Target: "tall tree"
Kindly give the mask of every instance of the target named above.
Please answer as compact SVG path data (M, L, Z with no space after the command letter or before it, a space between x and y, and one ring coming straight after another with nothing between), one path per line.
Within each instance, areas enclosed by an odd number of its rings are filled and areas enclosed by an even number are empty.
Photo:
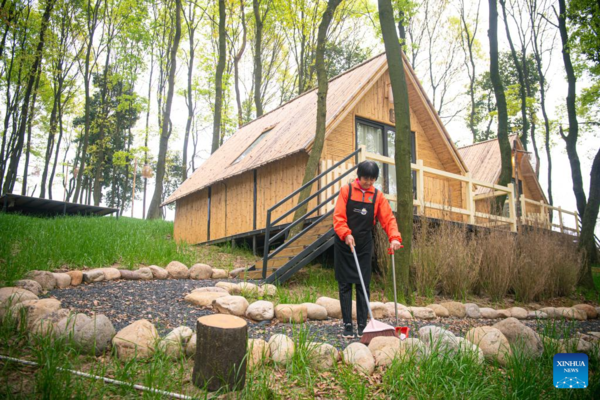
M272 2L272 0L253 0L253 10L255 27L254 42L254 56L253 60L254 72L254 100L256 111L256 116L260 117L263 113L262 95L261 90L263 85L262 78L262 56L263 34L264 24L270 10Z
M177 52L181 36L181 11L182 7L181 0L175 0L175 10L173 18L173 23L175 30L169 53L169 61L170 65L168 77L168 87L165 107L163 113L158 157L156 171L156 181L155 190L151 202L149 206L147 219L156 219L161 218L161 213L159 207L161 203L163 192L163 179L165 175L166 159L168 148L168 143L171 133L171 123L170 116L174 92L177 57Z
M243 123L243 107L241 97L240 89L239 64L245 50L247 38L246 24L245 17L244 4L244 0L240 0L240 11L242 30L242 41L239 50L235 54L233 58L234 74L234 84L237 108L238 116L238 127L241 127ZM233 43L232 48L233 50Z
M329 0L318 28L316 56L315 60L318 83L317 96L316 129L315 139L307 163L303 179L302 187L315 177L325 141L328 82L327 71L325 65L325 53L327 37L327 33L335 12L341 0ZM309 204L307 203L295 211L294 220L300 219L306 212ZM310 194L312 188L312 184L301 192L298 199L298 203L304 201ZM294 234L301 230L301 225L300 223L290 235Z
M501 171L498 184L505 186L511 182L512 176L511 149L508 136L508 116L506 99L502 79L500 75L498 61L498 23L497 0L489 0L489 28L488 33L490 45L490 77L494 91L498 113L498 139L501 156Z
M394 14L390 0L378 0L380 25L385 47L387 61L394 101L394 109L396 133L395 138L395 164L397 184L397 212L399 229L403 237L404 250L397 252L394 256L399 266L399 272L396 277L402 298L406 301L411 302L409 275L411 256L413 224L413 202L411 164L411 136L410 113L407 84L402 53L394 19Z
M226 61L226 17L225 0L219 0L219 4L218 8L219 12L218 33L218 59L215 77L215 96L214 109L213 128L211 154L217 150L220 144L221 133L223 98L223 77Z

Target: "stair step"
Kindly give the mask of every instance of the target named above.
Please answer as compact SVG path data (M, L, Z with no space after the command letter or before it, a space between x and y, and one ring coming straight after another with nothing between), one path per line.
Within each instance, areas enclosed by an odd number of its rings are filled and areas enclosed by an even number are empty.
M256 265L257 270L251 271L246 271L239 275L238 276L239 279L251 279L253 280L258 279L262 279L262 264L258 264L260 265ZM267 272L266 276L268 276L276 272L278 268L267 268Z

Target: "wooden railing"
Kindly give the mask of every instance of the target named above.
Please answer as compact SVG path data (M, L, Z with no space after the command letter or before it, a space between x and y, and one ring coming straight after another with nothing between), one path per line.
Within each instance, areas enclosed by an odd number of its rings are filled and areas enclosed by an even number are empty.
M520 198L522 214L521 223L525 225L532 225L541 226L551 230L556 229L563 233L575 234L576 236L580 235L579 217L577 211L570 211L564 210L560 207L551 206L541 201L536 201L524 198L524 196ZM572 216L574 220L574 228L570 226L565 225L565 219L564 214ZM553 211L557 211L558 215L558 223L551 222L549 216ZM538 213L527 211L527 205L529 204L539 208L540 212Z

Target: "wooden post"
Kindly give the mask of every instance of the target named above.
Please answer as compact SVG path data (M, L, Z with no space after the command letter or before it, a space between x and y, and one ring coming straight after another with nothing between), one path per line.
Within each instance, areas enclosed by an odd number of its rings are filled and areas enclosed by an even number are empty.
M475 223L475 213L476 209L475 204L473 197L473 189L472 176L470 172L467 172L465 176L469 179L467 183L467 191L466 195L467 205L467 209L469 212L469 224L474 225Z
M581 236L580 235L580 229L579 224L578 213L575 209L574 213L575 223L577 237Z
M198 387L210 391L216 391L222 388L229 390L241 390L245 384L246 373L247 329L246 321L236 316L224 314L215 314L197 318L197 344L192 379L193 383Z
M418 171L417 169L417 198L419 201L419 211L420 215L425 216L424 188L424 173L423 168L424 164L422 159L418 159L417 162Z
M558 207L559 219L559 224L561 233L564 233L563 219L562 210L561 206Z
M517 232L517 222L516 209L514 189L514 184L510 183L506 186L509 188L509 215L511 222L511 231L513 232ZM492 190L495 192L495 189Z

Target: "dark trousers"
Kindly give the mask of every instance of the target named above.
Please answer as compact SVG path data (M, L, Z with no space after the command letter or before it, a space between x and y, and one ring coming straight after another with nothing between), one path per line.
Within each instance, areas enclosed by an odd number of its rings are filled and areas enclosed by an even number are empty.
M368 298L365 300L361 284L344 283L338 282L339 293L342 315L344 324L352 324L352 286L354 285L356 293L357 303L357 324L362 327L366 326L368 314L367 301L369 301L370 295L370 290L368 285L366 288Z

